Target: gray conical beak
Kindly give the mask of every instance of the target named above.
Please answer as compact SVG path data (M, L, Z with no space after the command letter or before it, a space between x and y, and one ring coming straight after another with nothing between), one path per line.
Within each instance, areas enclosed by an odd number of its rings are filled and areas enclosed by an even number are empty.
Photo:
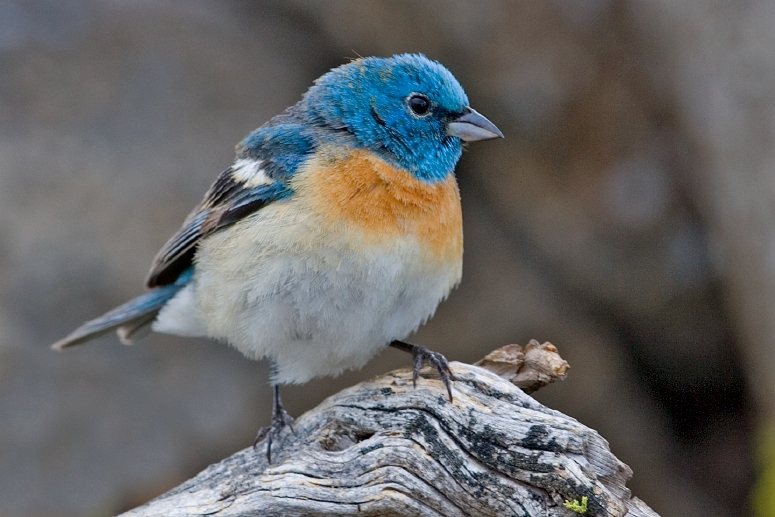
M451 136L455 136L466 142L485 140L505 137L502 133L493 123L470 107L467 107L462 115L448 122L447 127L447 135Z

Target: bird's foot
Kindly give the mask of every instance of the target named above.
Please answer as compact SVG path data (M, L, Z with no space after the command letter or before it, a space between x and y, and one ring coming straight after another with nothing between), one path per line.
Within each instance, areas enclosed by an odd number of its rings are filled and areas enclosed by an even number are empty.
M427 363L437 370L447 390L450 402L453 401L451 382L454 378L446 358L443 354L431 350L425 347L399 341L393 341L389 346L411 353L413 357L413 384L416 388L416 382L423 364Z
M278 388L275 386L275 392L271 425L259 429L253 444L255 450L258 444L266 438L266 454L267 460L271 465L271 449L273 441L287 425L293 433L293 423L294 420L284 408L280 401Z

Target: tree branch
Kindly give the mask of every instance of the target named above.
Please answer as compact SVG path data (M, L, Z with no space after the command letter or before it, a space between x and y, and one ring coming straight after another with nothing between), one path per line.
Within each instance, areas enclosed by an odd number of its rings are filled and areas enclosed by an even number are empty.
M123 515L129 517L214 515L221 516L322 516L345 515L374 516L578 516L564 504L587 499L587 516L658 516L624 486L633 472L611 454L608 444L598 433L573 419L538 403L504 378L481 367L452 362L454 403L449 402L443 385L428 368L413 390L410 369L401 369L341 391L295 421L295 432L285 431L273 447L273 464L268 466L263 449L248 448L208 468L194 478L154 500Z

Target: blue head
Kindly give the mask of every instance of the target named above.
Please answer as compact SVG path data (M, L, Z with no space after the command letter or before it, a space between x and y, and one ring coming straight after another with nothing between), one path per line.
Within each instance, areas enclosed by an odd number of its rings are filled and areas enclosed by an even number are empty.
M362 58L334 69L317 80L304 99L305 111L314 123L327 127L346 130L354 136L360 145L378 153L386 160L405 169L420 179L430 182L442 180L452 172L462 152L462 140L478 140L502 136L495 126L469 108L467 96L454 76L442 65L419 54L404 54L386 58Z

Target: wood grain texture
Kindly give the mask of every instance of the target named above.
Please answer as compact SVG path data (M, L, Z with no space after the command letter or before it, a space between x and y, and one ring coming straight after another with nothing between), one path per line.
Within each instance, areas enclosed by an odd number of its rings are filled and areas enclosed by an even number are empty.
M285 431L273 449L273 465L267 465L265 455L248 448L208 468L194 478L154 500L123 515L127 517L216 515L221 516L323 516L346 515L375 516L577 516L562 503L588 496L588 516L659 517L641 501L632 497L625 484L633 472L612 454L606 441L595 431L561 413L545 407L506 380L483 368L452 362L454 403L450 403L438 378L420 378L414 390L409 369L398 370L339 392L295 421L295 432Z

